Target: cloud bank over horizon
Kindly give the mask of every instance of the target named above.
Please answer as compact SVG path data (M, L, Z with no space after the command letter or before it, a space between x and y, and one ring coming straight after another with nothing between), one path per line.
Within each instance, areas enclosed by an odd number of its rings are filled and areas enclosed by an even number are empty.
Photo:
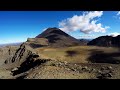
M112 33L110 33L109 36L115 37L119 35L120 35L120 33L116 32Z
M59 21L59 25L60 29L66 32L70 32L80 30L78 31L85 33L83 34L87 34L95 32L105 33L108 28L111 28L109 26L105 26L103 27L102 23L98 23L99 20L98 19L103 15L103 11L91 11L89 12L83 12L83 14L81 15L74 15L73 17L69 18L66 19L61 21L60 23Z

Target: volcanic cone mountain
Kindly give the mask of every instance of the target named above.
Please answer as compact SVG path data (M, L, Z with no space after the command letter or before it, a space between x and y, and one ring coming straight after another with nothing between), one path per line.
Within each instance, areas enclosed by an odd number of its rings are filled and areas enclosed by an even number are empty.
M70 46L79 45L81 44L80 41L69 35L61 30L57 28L49 28L42 33L35 37L38 38L46 38L48 40L49 44L49 46L59 47L63 46L62 47L66 46Z

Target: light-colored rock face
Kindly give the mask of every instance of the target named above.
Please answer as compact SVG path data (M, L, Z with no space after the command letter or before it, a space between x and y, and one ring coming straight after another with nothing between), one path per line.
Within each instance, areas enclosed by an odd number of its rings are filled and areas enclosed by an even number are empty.
M17 71L19 67L21 71L20 72L21 74L23 70L24 73L24 70L26 67L29 71L29 68L33 68L31 66L35 65L33 64L37 65L37 62L34 63L34 59L35 61L38 59L36 58L40 56L38 55L37 55L36 51L33 51L35 50L28 45L30 44L27 44L26 42L17 47L8 47L0 48L0 67L1 71L0 74L0 78L11 78L15 76L10 75L12 74L13 71ZM4 75L5 74L6 74L5 77L3 77ZM5 72L3 71L6 70ZM11 73L7 73L10 72L11 72ZM18 71L17 73L19 73Z
M19 46L8 46L10 47L6 47L0 48L0 66L4 64L6 62L4 61L11 60Z
M44 38L28 38L27 43L35 44L44 45L42 46L46 45L44 46L49 45L48 39Z
M20 46L12 56L12 57L7 59L6 61L5 59L5 64L17 62L21 62L21 63L27 59L31 54L35 53L35 52L30 46L25 43L21 44Z
M33 51L35 50L28 45L30 44L27 44L26 42L24 43L19 46L9 46L1 48L0 49L0 67L3 68L3 67L9 69L10 69L20 66L23 62L27 60L29 56L34 54L35 55L36 55L36 51Z

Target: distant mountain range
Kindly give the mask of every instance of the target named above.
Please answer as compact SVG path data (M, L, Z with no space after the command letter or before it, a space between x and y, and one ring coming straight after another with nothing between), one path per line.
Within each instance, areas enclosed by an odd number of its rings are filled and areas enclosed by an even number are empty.
M85 44L86 45L91 41L94 39L78 39L80 42Z
M17 43L12 43L4 44L0 44L0 47L11 46L18 46L22 44L24 42L19 42Z

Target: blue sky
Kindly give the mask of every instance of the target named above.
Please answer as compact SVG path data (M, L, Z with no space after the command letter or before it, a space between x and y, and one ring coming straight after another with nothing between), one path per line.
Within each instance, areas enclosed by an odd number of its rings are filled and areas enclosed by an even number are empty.
M112 34L119 34L120 32L120 15L118 11L105 11L101 12L99 11L95 13L94 12L94 11L88 12L87 11L85 15L82 14L86 12L80 11L0 11L0 33L1 31L0 38L0 44L8 43L21 42L26 41L28 37L29 38L33 38L42 32L43 32L44 29L50 27L57 27L61 29L66 32L72 36L73 36L76 38L95 38L99 36ZM80 16L84 18L86 19L86 21L86 22L89 21L89 23L85 23L85 24L81 26L81 22L83 22L84 21L79 21L79 18ZM93 24L91 24L91 21L95 21L96 20L98 21ZM102 25L100 28L96 25L100 23ZM88 25L87 28L82 28L86 25ZM101 29L100 31L94 28L98 28ZM93 25L92 29L89 29L91 25L92 26ZM86 18L87 16L91 16L87 18L87 20ZM103 34L102 30L105 31ZM94 14L92 17L91 14ZM74 27L74 29L70 28L73 27ZM109 27L110 28L105 28L105 27ZM72 22L70 21L73 20ZM65 23L64 25L62 24ZM73 26L76 25L75 27ZM75 16L77 17L74 17ZM103 28L105 29L102 29ZM93 29L95 30L92 30Z

